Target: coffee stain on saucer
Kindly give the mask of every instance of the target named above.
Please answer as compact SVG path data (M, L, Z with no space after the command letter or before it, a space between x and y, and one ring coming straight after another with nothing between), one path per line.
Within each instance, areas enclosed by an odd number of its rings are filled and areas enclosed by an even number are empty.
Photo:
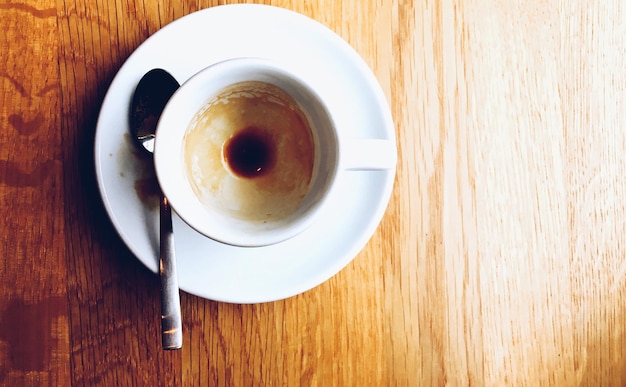
M160 200L160 188L156 176L152 157L141 150L137 149L130 134L124 133L124 145L125 149L120 150L118 160L120 167L120 177L125 178L128 171L135 171L134 191L137 197L149 210L154 211L159 208ZM134 174L128 174L129 176Z
M151 210L155 210L159 208L160 202L160 195L158 183L155 175L153 174L152 176L145 178L136 180L134 184L135 192L140 200Z

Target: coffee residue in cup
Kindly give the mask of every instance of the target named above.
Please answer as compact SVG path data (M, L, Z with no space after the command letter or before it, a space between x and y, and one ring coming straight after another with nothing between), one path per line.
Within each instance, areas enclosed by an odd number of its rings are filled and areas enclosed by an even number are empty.
M277 221L287 218L297 211L308 192L313 173L315 146L309 121L297 102L286 92L274 85L262 82L250 81L232 85L212 97L198 112L189 125L184 140L184 158L187 177L194 192L206 207L244 220L259 222Z
M224 146L224 156L226 161L232 172L241 177L248 178L253 178L262 176L270 172L274 166L276 161L276 152L275 145L272 140L265 130L254 126L250 126L240 131L230 138Z

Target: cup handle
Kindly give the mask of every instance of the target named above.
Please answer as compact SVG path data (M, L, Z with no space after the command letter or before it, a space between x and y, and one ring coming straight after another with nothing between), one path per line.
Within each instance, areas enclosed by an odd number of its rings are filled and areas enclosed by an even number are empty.
M342 150L343 165L343 169L348 170L359 170L363 171L374 170L387 170L395 168L397 161L397 151L395 141L380 139L359 139L353 140L347 143Z

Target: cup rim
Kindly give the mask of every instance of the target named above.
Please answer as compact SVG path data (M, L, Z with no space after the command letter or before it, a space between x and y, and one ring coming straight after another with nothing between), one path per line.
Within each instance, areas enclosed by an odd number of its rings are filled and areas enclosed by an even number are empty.
M336 183L340 160L338 135L332 115L323 100L310 83L304 80L291 70L275 62L266 59L251 57L243 57L224 60L203 68L182 84L167 103L157 124L154 157L155 170L158 182L173 209L183 221L196 231L212 239L225 244L243 247L258 247L276 244L294 237L302 232L312 224L320 210L333 194L336 189ZM209 83L219 79L221 75L238 71L247 71L251 69L264 71L289 79L289 82L295 82L316 100L325 111L325 115L332 125L335 144L335 161L323 195L299 216L284 227L277 229L264 228L262 223L244 222L249 224L254 223L254 227L244 234L222 224L218 225L219 215L206 208L192 190L184 168L182 144L189 123L197 111L214 95L233 82L218 82L208 87ZM173 143L181 143L180 150L167 145Z

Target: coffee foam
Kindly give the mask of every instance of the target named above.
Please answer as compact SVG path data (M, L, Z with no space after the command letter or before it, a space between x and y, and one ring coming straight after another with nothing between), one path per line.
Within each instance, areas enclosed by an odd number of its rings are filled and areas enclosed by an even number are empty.
M240 219L257 222L277 221L286 218L297 210L308 191L312 176L315 150L309 122L295 101L284 91L273 85L256 81L235 84L222 91L201 108L189 125L184 141L184 155L187 177L194 192L206 208L223 212ZM260 128L270 138L274 145L276 161L274 166L268 173L252 178L242 178L232 172L224 156L224 144L239 132L250 127Z

